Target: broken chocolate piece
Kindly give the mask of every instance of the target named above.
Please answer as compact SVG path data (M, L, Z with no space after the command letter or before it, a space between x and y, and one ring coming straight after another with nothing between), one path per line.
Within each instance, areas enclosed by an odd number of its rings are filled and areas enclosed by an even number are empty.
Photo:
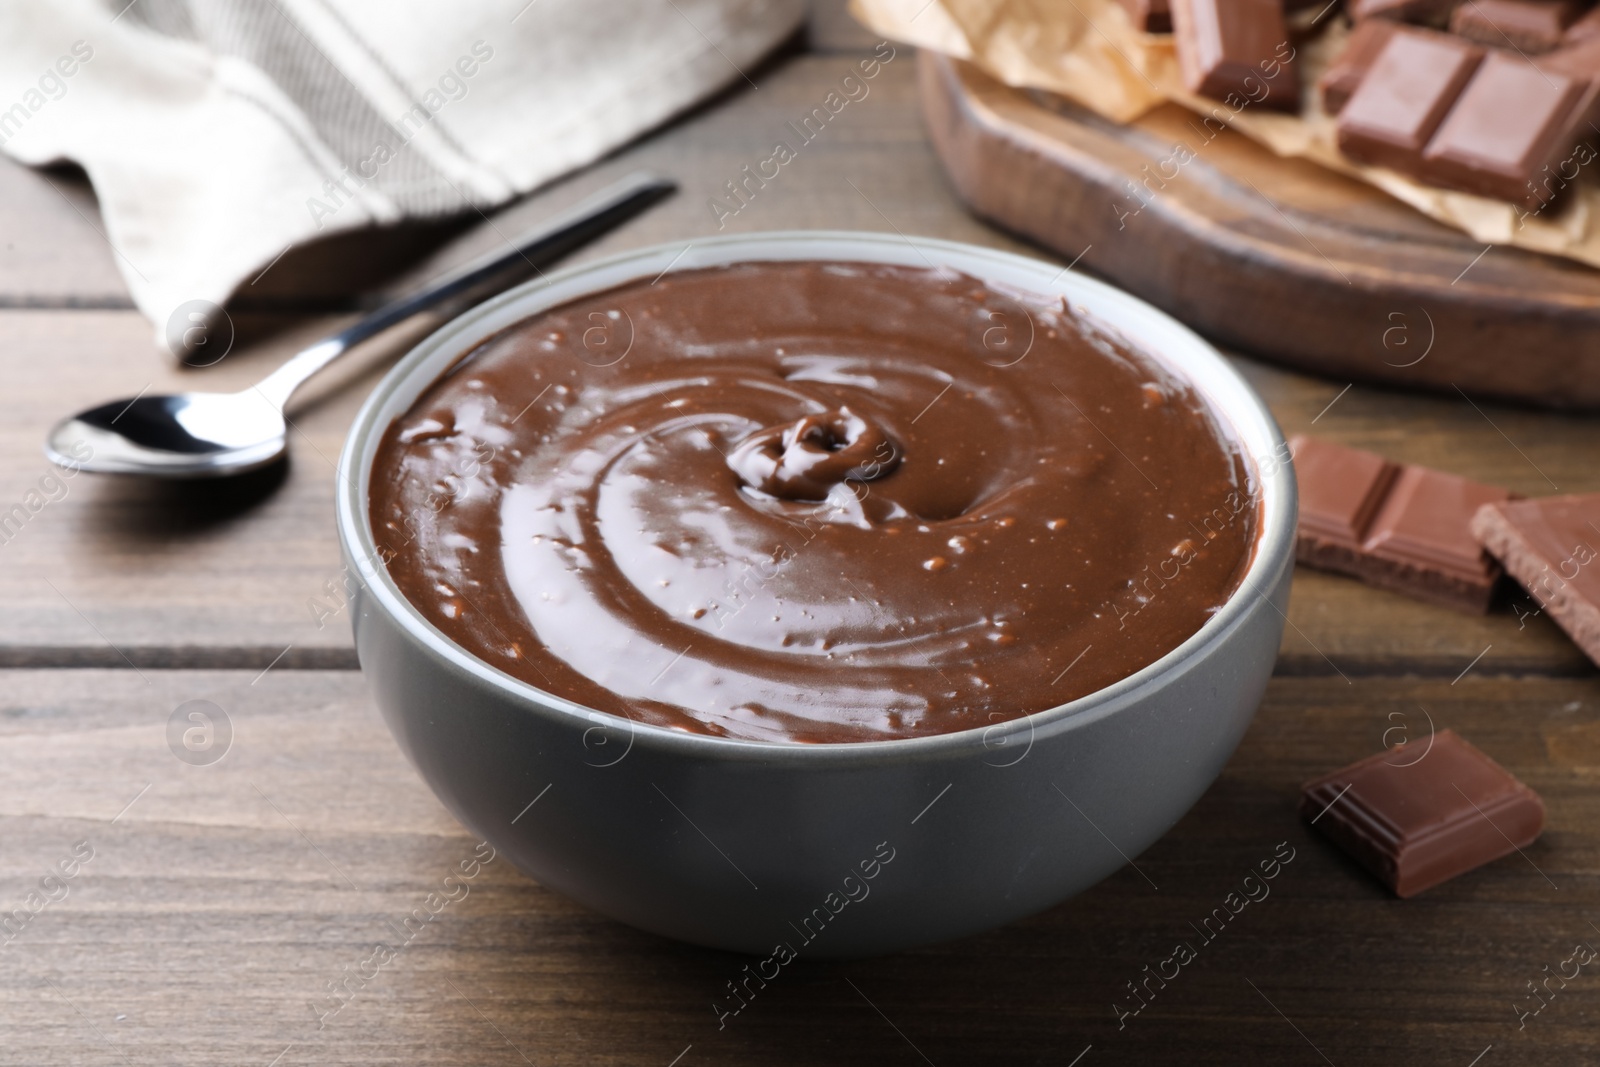
M1503 502L1482 506L1472 520L1471 529L1478 541L1495 556L1538 604L1596 664L1600 664L1600 493Z
M1531 844L1543 829L1545 808L1537 794L1452 730L1443 730L1432 736L1400 744L1305 785L1299 811L1304 818L1387 885L1398 897L1407 898Z
M1456 8L1449 25L1450 31L1469 40L1492 47L1509 48L1527 55L1547 52L1559 46L1567 29L1583 12L1584 6L1574 0L1472 0Z
M1495 50L1482 62L1425 148L1419 176L1431 184L1512 202L1531 208L1544 204L1544 189L1534 182L1547 166L1556 165L1575 148L1583 122L1592 110L1596 93L1593 85L1538 66L1515 55Z
M1338 116L1338 147L1353 160L1413 174L1421 166L1421 153L1483 58L1483 48L1439 34L1424 34L1403 28L1392 34Z
M1325 113L1336 116L1367 72L1388 40L1399 27L1398 23L1385 19L1367 19L1356 24L1344 48L1325 70L1318 83Z
M1366 535L1362 550L1378 563L1387 565L1384 583L1449 606L1486 612L1500 570L1470 535L1470 518L1481 504L1510 498L1507 489L1474 482L1456 475L1419 467L1403 466Z
M1480 505L1509 499L1509 491L1435 470L1391 463L1376 454L1298 435L1290 441L1300 490L1296 559L1309 566L1354 576L1374 585L1461 610L1486 613L1501 570L1473 538L1468 524Z
M1176 47L1185 84L1193 92L1223 101L1294 111L1300 108L1300 94L1298 74L1280 0L1170 0Z
M1129 15L1136 29L1146 33L1161 34L1172 32L1170 8L1168 0L1121 0L1122 5Z

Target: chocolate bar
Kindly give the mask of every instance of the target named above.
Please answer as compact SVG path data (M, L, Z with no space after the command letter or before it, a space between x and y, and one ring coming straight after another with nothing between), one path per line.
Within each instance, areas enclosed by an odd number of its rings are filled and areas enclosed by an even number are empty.
M1144 33L1171 33L1172 27L1169 0L1121 0L1122 5L1129 15L1135 27Z
M1488 550L1589 657L1600 665L1600 493L1503 502L1481 506L1470 524L1474 536Z
M1290 442L1301 495L1296 548L1296 560L1309 566L1354 576L1370 584L1461 610L1482 613L1487 611L1502 570L1473 538L1469 523L1481 505L1510 499L1509 491L1427 468L1391 463L1378 455L1314 438L1295 436Z
M1337 115L1368 71L1389 39L1400 25L1388 19L1367 19L1356 24L1344 48L1325 70L1318 83L1324 110L1327 114Z
M1431 184L1517 203L1530 208L1543 204L1547 190L1535 184L1535 177L1573 152L1580 128L1593 109L1597 91L1593 83L1535 67L1530 61L1506 52L1494 51L1482 62L1424 150L1419 176Z
M1299 78L1280 0L1170 0L1173 31L1183 78L1190 91L1220 100L1297 112L1300 104Z
M1422 152L1481 61L1485 52L1481 47L1440 34L1426 34L1402 28L1392 34L1339 114L1337 130L1339 148L1353 160L1413 174L1420 168Z
M1456 8L1449 22L1450 32L1487 46L1507 48L1529 55L1550 51L1562 43L1566 31L1584 11L1584 6L1574 0L1472 0Z
M1533 843L1543 828L1545 811L1539 796L1453 730L1443 730L1432 736L1408 741L1304 785L1299 811L1304 818L1402 898L1410 897Z

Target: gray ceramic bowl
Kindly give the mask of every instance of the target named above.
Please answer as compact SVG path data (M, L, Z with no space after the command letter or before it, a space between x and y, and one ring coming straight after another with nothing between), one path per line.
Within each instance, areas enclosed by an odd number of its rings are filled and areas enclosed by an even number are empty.
M805 959L882 953L974 933L1040 911L1099 881L1144 850L1185 814L1218 775L1253 717L1278 651L1291 577L1296 490L1281 433L1259 398L1216 351L1177 321L1119 290L1042 262L965 244L862 233L796 232L729 237L640 250L551 275L500 296L449 323L410 352L378 387L359 415L341 458L338 526L346 561L363 579L353 614L358 656L383 714L407 756L457 818L541 883L624 923L689 942L770 956L779 944ZM938 264L1035 293L1061 294L1196 385L1242 442L1261 482L1262 520L1256 554L1240 589L1202 629L1162 659L1108 688L1056 708L984 729L913 739L832 745L777 745L684 734L593 711L503 674L445 638L408 603L376 559L367 506L369 470L383 430L464 352L518 319L591 292L676 269L780 259L849 260L920 266ZM763 972L789 958L782 949Z

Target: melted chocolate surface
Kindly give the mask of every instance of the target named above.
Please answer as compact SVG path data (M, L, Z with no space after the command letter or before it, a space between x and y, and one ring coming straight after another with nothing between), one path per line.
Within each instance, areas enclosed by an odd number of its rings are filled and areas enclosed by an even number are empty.
M951 271L862 264L775 261L673 273L543 311L489 339L439 380L386 432L373 466L369 509L381 554L404 595L448 638L504 672L580 704L645 722L697 732L780 742L846 742L919 736L992 725L1074 700L1140 670L1192 635L1235 591L1252 555L1259 516L1249 466L1200 395L1158 364L1045 297L1002 291Z

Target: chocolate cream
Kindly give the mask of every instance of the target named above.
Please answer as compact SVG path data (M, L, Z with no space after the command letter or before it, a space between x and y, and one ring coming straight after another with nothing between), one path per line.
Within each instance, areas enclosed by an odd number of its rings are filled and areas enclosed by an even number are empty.
M781 742L845 742L912 737L994 725L1089 694L1146 666L1193 634L1235 591L1252 554L1258 518L1249 464L1192 387L1056 301L1000 290L947 270L816 262L771 262L674 273L590 296L528 318L486 341L437 382L385 433L371 473L371 516L380 552L399 588L437 629L485 662L550 693L640 722L723 736Z

